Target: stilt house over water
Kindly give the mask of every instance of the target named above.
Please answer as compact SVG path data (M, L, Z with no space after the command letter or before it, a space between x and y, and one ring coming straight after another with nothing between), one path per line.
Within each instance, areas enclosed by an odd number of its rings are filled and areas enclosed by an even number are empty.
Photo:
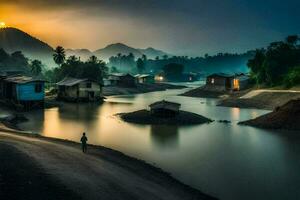
M16 106L20 106L24 109L29 109L43 106L44 104L45 90L44 92L45 81L42 79L32 77L28 76L19 75L15 75L13 76L1 76L0 79L0 96L1 100L5 102Z
M163 100L154 103L150 105L149 104L151 114L160 117L173 117L179 114L179 110L181 106L181 104L167 101Z
M58 89L58 99L69 101L77 102L82 101L100 101L103 99L102 90L102 85L100 84L96 81L89 79L81 79L75 78L67 77L61 81L57 83Z

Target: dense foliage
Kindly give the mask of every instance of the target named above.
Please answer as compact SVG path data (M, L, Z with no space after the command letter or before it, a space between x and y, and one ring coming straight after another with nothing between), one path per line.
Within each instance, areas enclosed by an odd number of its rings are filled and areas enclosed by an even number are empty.
M110 67L114 67L117 71L124 72L138 73L145 72L158 72L163 70L164 66L169 64L174 63L180 64L185 66L185 72L202 72L206 73L223 72L227 72L229 73L233 71L238 72L245 72L248 70L246 65L248 60L253 57L254 52L248 52L244 54L238 54L220 53L216 55L212 56L206 55L203 57L198 57L176 56L170 57L166 55L159 57L158 56L154 59L148 59L144 56L135 60L133 55L123 55L119 54L110 58L108 65Z
M58 57L63 58L65 57L64 53L65 52L60 50L59 53L57 51L54 55L54 60L58 60L60 61L56 63L60 66L58 67L53 69L45 72L45 76L49 82L54 83L58 82L66 77L81 78L88 78L97 81L101 84L103 82L103 78L106 74L107 70L106 64L102 61L97 59L97 57L93 56L92 56L85 62L81 61L80 59L75 56L71 56L66 59L57 59Z
M266 49L257 49L254 58L248 61L248 66L250 70L252 78L256 81L257 84L264 84L268 86L273 86L285 84L289 87L299 83L300 69L299 71L300 61L300 47L298 44L299 39L297 35L287 37L285 41L275 42L271 43Z
M44 67L40 60L33 60L32 61L25 57L21 51L18 51L11 54L9 54L5 51L2 49L0 49L0 70L3 71L10 72L14 72L20 74L27 75L40 76Z
M172 63L168 64L163 67L164 74L167 79L171 81L178 80L180 80L182 76L184 70L184 66L180 64Z

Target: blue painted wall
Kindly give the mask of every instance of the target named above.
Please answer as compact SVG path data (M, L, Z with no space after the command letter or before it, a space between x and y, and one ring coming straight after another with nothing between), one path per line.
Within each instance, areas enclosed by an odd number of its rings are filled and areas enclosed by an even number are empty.
M32 83L20 84L16 85L17 97L18 100L23 101L35 101L44 100L45 95L44 90L44 84L43 82L39 83L35 82L30 82ZM40 84L42 85L42 89L40 93L36 93L35 90L35 86L36 84Z

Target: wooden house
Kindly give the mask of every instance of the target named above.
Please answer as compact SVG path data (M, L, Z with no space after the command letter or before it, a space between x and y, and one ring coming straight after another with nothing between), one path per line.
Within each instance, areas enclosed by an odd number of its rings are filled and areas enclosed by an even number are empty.
M97 82L93 80L87 79L81 79L75 78L67 77L61 81L57 83L58 89L58 99L69 101L77 102L82 101L98 101L103 99L102 90L102 85Z
M181 106L181 104L176 103L163 100L154 103L150 105L149 104L151 114L152 114L159 117L173 117L179 114L179 110Z
M154 75L148 74L137 74L136 76L135 74L136 82L138 83L143 84L147 83L145 84L153 84L155 82Z
M119 73L116 73L108 75L108 77L107 81L111 82L110 83L109 85L111 86L126 87L136 87L136 84L135 77L129 74Z
M40 106L43 106L44 102L45 92L44 90L45 86L45 82L43 79L35 78L28 76L16 75L14 76L1 76L0 79L0 98L5 101L15 105L19 105L26 109L29 109Z
M206 82L206 86L210 86L212 90L221 91L238 91L244 89L248 86L248 82L249 78L247 75L243 74L230 74L220 73L217 73L207 76Z

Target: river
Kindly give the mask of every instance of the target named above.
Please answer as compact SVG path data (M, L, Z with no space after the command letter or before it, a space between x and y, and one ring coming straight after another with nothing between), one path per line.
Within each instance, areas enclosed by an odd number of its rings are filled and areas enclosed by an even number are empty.
M128 155L144 160L149 163L161 168L183 182L197 188L206 193L224 200L237 200L270 199L275 200L300 199L300 136L292 132L272 131L237 125L238 121L253 118L268 112L263 110L216 107L216 100L207 98L196 98L177 96L187 89L181 90L171 90L134 95L109 97L103 105L90 104L66 104L62 107L30 112L25 115L31 120L20 125L21 129L30 130L51 137L79 141L82 132L86 132L90 143L100 145L121 151ZM117 113L134 111L140 109L146 108L149 104L163 99L181 103L184 110L200 114L215 120L229 120L233 123L227 124L216 122L210 124L187 126L157 126L129 124L121 121L118 117L113 116Z

